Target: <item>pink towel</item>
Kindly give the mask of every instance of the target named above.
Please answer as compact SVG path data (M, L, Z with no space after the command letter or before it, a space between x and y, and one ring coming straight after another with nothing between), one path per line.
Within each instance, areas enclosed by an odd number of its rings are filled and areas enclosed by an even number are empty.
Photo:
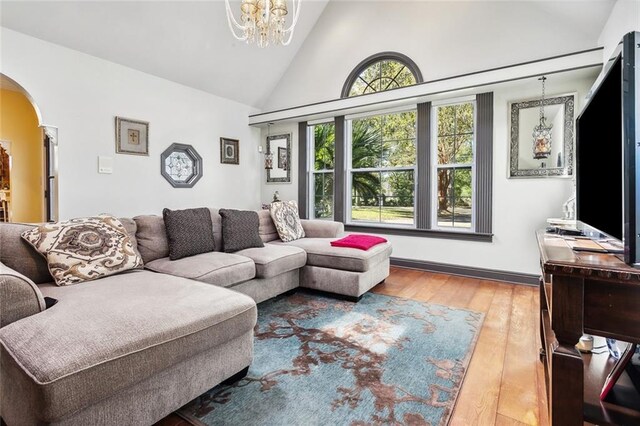
M363 250L367 250L376 245L381 244L387 242L387 240L383 238L375 236L369 235L353 234L338 240L331 242L331 245L335 247L342 247L353 248Z

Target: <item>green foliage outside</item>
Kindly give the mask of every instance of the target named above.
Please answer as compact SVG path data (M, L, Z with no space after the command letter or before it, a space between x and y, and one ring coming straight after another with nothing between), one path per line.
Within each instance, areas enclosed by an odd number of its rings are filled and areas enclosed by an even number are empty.
M412 111L352 120L351 166L352 170L352 216L353 220L393 222L412 222L414 214L414 200L415 176L412 170L358 172L357 169L412 167L416 162L416 112ZM471 193L471 164L473 160L473 142L474 118L473 103L438 107L438 136L437 157L439 165L458 164L468 164L468 168L441 168L437 174L438 216L451 221L470 221ZM315 153L314 170L324 170L333 170L335 154L335 127L333 123L314 126ZM333 173L319 173L314 176L315 200L315 218L330 218L333 213Z

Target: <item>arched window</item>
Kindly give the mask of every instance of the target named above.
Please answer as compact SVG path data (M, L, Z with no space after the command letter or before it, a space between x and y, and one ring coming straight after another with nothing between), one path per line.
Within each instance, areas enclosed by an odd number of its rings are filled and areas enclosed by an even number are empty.
M351 73L344 84L341 97L343 98L384 91L401 87L410 86L423 81L421 73L416 64L408 56L395 52L383 52L369 57L362 61Z

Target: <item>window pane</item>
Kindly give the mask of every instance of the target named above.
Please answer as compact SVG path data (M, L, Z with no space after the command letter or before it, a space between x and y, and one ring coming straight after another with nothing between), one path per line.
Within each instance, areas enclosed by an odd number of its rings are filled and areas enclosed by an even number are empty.
M472 204L471 167L465 168L438 169L437 174L437 221L439 227L471 228Z
M314 126L314 170L329 170L334 168L335 144L335 123L327 123Z
M356 172L352 174L352 202L351 217L352 221L361 221L380 222L380 211L379 206L380 202L381 176L380 172Z
M455 132L455 118L456 110L455 105L448 105L444 106L438 107L437 112L437 118L438 130L437 132L439 136L448 135L453 135Z
M416 154L415 139L411 139L409 140L396 140L383 142L383 152L382 167L403 167L416 165Z
M414 224L414 175L413 171L398 171L396 172L388 172L382 173L382 182L381 213L380 218L382 223L407 224Z
M474 104L470 103L464 103L456 106L456 134L467 133L474 133Z
M416 111L409 111L400 113L383 116L383 140L395 140L416 138Z
M380 91L380 61L372 65L366 69L360 74L360 78L367 84L367 88L364 93L375 92Z
M314 217L317 219L331 219L333 216L333 190L334 184L333 173L316 173L314 176Z
M473 159L473 134L462 134L464 135L457 136L456 139L455 162L459 164L471 163Z
M381 129L381 117L369 117L363 119L353 120L352 125L352 153L352 168L356 169L361 168L368 168L379 167L382 152Z
M352 203L351 220L356 221L398 224L414 224L414 171L398 171L396 172L357 172L352 174Z
M437 152L437 156L438 164L451 164L455 162L455 136L440 136L438 139Z

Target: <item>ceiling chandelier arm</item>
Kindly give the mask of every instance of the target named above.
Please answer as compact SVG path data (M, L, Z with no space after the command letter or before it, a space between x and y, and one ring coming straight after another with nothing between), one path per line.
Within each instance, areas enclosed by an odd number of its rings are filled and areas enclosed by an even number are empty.
M237 29L243 30L244 28L245 27L238 23L234 16L229 3L229 0L225 0L225 6L228 24L232 32L236 38L238 38L235 33L233 29L234 25Z
M301 0L292 0L292 16L293 14L292 22L290 27L284 30L286 32L293 32L294 29L297 23L300 11L300 8Z
M284 31L289 33L287 40L283 41L281 45L286 46L291 43L294 32L294 29L297 23L298 18L300 9L300 0L292 0L293 18L291 26Z

